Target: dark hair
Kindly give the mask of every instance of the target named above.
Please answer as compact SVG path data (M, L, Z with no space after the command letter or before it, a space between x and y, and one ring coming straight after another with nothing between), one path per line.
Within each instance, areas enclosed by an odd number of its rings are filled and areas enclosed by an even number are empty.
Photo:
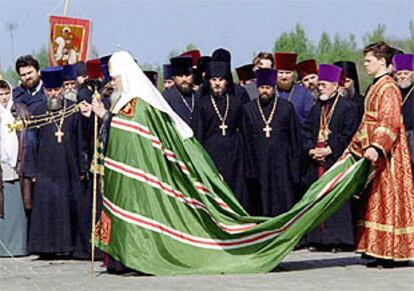
M371 44L364 48L364 52L363 50L364 55L369 54L367 53L372 52L374 56L378 59L384 58L386 62L386 66L390 65L391 64L394 51L393 50L388 44L383 41L381 41Z
M39 71L39 62L30 55L23 55L25 56L20 56L16 61L15 68L17 73L20 75L20 71L19 73L20 68L30 66L34 67L36 71Z
M400 50L399 48L391 47L391 51L393 56L401 54L404 54L404 51Z
M7 81L3 80L0 80L0 89L7 89L11 90L11 88Z
M271 62L272 69L274 66L274 58L272 53L266 52L259 52L255 58L253 60L253 65L257 65L260 61L260 60L264 59L272 61Z

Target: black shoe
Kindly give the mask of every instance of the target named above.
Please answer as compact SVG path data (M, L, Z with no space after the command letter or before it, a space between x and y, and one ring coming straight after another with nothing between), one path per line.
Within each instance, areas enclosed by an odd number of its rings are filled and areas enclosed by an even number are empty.
M367 268L377 268L381 269L384 268L389 269L394 268L394 261L385 259L375 259L377 260L367 263Z
M409 261L394 261L394 267L409 267Z

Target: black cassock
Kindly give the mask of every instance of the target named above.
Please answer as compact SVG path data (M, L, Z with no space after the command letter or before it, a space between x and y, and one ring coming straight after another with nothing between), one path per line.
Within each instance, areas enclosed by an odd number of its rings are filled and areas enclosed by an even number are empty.
M411 164L413 172L413 180L414 178L414 91L413 85L406 89L401 90L402 96L404 98L403 102L402 111L404 124L406 131L408 145L409 147Z
M175 85L168 89L163 92L163 96L172 108L187 124L191 126L192 118L192 111L195 107L198 102L199 102L200 96L199 92L191 91L189 94L183 95L179 92ZM192 103L194 97L194 108ZM183 97L186 102L183 101Z
M244 140L246 168L245 175L249 185L248 198L248 211L253 215L275 216L285 212L291 208L298 200L298 187L300 183L300 158L301 154L300 135L300 124L293 105L289 102L279 97L273 119L269 125L272 129L268 139L263 131L265 124L258 108L257 100L254 100L245 105L243 111L243 124L242 129ZM260 101L266 120L270 116L274 103L276 99L274 97L266 102Z
M83 150L82 157L87 170L85 178L82 182L84 189L84 194L79 203L79 219L75 249L72 256L77 259L89 260L91 257L91 240L93 197L93 175L89 170L92 162L94 151L94 113L92 112L91 116L88 118L81 116L81 120L83 136ZM78 102L86 101L91 104L93 92L85 87L78 91ZM96 214L96 221L98 221L100 217L102 209L102 198L100 192L99 174L97 177L97 191ZM103 258L103 254L99 249L95 248L95 259L99 260ZM104 97L102 101L106 109L110 109L110 98ZM99 129L102 123L99 118L98 129Z
M245 188L243 176L242 142L241 131L241 117L243 104L242 99L229 94L229 109L227 118L225 122L227 127L226 131L226 135L222 136L222 131L219 127L221 123L211 101L211 95L204 95L201 99L193 114L193 121L192 126L195 136L206 149L223 178L229 185L238 198L242 199ZM222 117L224 116L227 102L224 95L219 97L214 97L217 107Z
M337 97L324 102L318 101L312 108L304 125L303 136L304 152L306 153L307 161L306 165L307 170L304 178L306 187L307 188L318 179L318 170L319 164L310 158L308 153L312 149L316 147L320 126L321 110L327 106L331 110L336 98L339 98L335 107L329 124L330 134L327 142L333 153L327 157L324 166L325 171L331 167L341 156L348 145L354 133L355 127L355 123L358 122L358 113L355 109L355 106L347 99L343 97ZM352 206L352 202L348 202L319 227L307 235L307 240L309 244L321 246L332 246L345 245L350 246L354 245L354 222L355 214Z
M361 122L364 111L364 104L365 100L364 96L361 95L357 93L353 97L349 99L354 106L355 110L356 110L354 115L355 119L355 124L354 122L355 127L354 129L354 133L356 132Z
M58 143L55 134L57 130L56 124L52 123L38 129L33 130L37 145L28 153L30 162L25 164L25 173L30 177L35 177L36 181L33 192L33 202L28 247L30 253L51 254L73 252L78 224L78 204L83 194L80 176L85 172L84 166L81 162L82 140L82 130L79 112L65 118L62 128L64 135L61 143ZM34 107L32 114L41 114L47 112L47 104L43 102ZM67 108L74 103L67 101Z

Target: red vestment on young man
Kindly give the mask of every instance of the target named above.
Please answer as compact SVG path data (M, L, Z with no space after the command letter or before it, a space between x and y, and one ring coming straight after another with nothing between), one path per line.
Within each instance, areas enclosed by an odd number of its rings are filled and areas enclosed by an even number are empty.
M365 100L365 112L358 130L351 142L349 149L353 154L362 157L367 148L373 146L381 153L375 165L375 175L364 197L366 201L362 205L360 220L358 222L357 251L377 258L390 259L397 261L414 259L414 189L408 147L401 112L402 97L394 80L390 76L386 75L375 82L370 88Z

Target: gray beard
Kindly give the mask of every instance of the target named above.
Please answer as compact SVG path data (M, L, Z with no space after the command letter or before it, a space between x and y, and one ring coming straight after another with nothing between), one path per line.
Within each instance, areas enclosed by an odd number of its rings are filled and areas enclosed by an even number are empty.
M354 86L353 85L348 88L341 88L338 90L340 95L344 97L352 99L355 95L356 91Z
M314 99L314 100L318 100L319 96L319 92L317 88L312 88L309 90L311 94Z
M48 110L52 111L56 111L61 109L62 108L61 101L62 98L60 97L58 98L51 98L47 100L47 106Z
M411 80L407 80L403 81L399 81L397 82L398 86L402 89L406 89L412 86L413 85L413 81Z
M114 90L110 96L111 104L112 105L116 103L120 98L122 93L122 91L117 89L118 90Z
M68 90L64 91L63 95L64 97L65 98L71 101L76 102L77 102L77 91L72 89L73 90Z

